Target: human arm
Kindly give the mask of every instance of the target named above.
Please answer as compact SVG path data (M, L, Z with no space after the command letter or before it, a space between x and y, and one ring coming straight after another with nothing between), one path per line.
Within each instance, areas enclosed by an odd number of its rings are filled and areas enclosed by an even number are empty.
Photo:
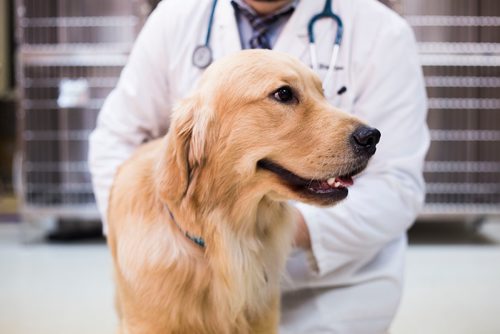
M304 217L301 212L301 211L292 206L294 215L296 226L295 232L293 240L293 246L307 251L311 251L311 243L310 234L306 223Z
M166 71L167 60L165 49L166 42L164 36L165 24L162 20L161 4L151 15L137 39L135 43L127 64L123 70L116 88L111 93L106 100L99 114L96 128L92 133L89 139L89 163L96 200L104 223L104 230L106 234L106 213L110 188L116 171L120 164L126 160L140 144L165 132L168 125L168 113L170 106L169 92Z

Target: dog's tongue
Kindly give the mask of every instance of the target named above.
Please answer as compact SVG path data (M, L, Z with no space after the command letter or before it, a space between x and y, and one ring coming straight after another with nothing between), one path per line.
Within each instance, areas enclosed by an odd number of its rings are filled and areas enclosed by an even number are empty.
M323 193L327 193L332 191L335 189L347 188L347 187L352 185L353 181L351 177L334 177L336 178L331 178L327 180L317 181L312 184L311 185L310 189L316 192Z
M336 178L336 181L341 183L343 186L347 187L353 185L353 181L351 177L338 177L340 178Z
M327 180L322 182L321 185L322 188L330 188L347 187L353 185L353 181L351 177L337 177L335 178L331 178Z

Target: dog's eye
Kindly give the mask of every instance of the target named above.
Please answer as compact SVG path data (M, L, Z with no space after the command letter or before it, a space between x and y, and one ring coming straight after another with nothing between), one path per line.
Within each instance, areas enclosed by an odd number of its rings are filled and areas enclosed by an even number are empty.
M273 98L278 101L282 103L289 103L293 102L297 100L291 87L287 86L282 86L284 87L281 87L272 94Z

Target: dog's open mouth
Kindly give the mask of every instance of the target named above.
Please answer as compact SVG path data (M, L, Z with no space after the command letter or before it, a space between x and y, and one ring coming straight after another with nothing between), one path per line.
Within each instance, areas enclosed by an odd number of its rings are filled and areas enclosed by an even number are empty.
M258 162L258 167L269 171L279 176L293 191L302 193L308 197L325 200L332 202L344 199L348 195L348 191L347 187L353 185L353 181L352 177L360 172L365 168L366 164L358 166L347 173L343 175L320 180L305 179L271 161L265 159Z

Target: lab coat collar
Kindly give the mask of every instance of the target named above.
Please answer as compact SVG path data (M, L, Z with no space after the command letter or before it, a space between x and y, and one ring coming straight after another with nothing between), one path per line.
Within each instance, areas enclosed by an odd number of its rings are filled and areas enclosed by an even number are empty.
M230 0L218 1L214 22L215 29L213 39L214 44L212 47L214 51L214 58L217 59L224 55L226 55L241 50L241 43L236 18L234 14L234 10L230 3Z
M324 5L324 1L314 1L300 0L296 9L281 33L274 47L275 50L285 52L293 55L305 62L309 64L310 62L308 51L309 43L307 30L310 19L316 14L322 11ZM322 43L327 29L324 25L320 27L315 27L315 34L317 37L317 42Z

